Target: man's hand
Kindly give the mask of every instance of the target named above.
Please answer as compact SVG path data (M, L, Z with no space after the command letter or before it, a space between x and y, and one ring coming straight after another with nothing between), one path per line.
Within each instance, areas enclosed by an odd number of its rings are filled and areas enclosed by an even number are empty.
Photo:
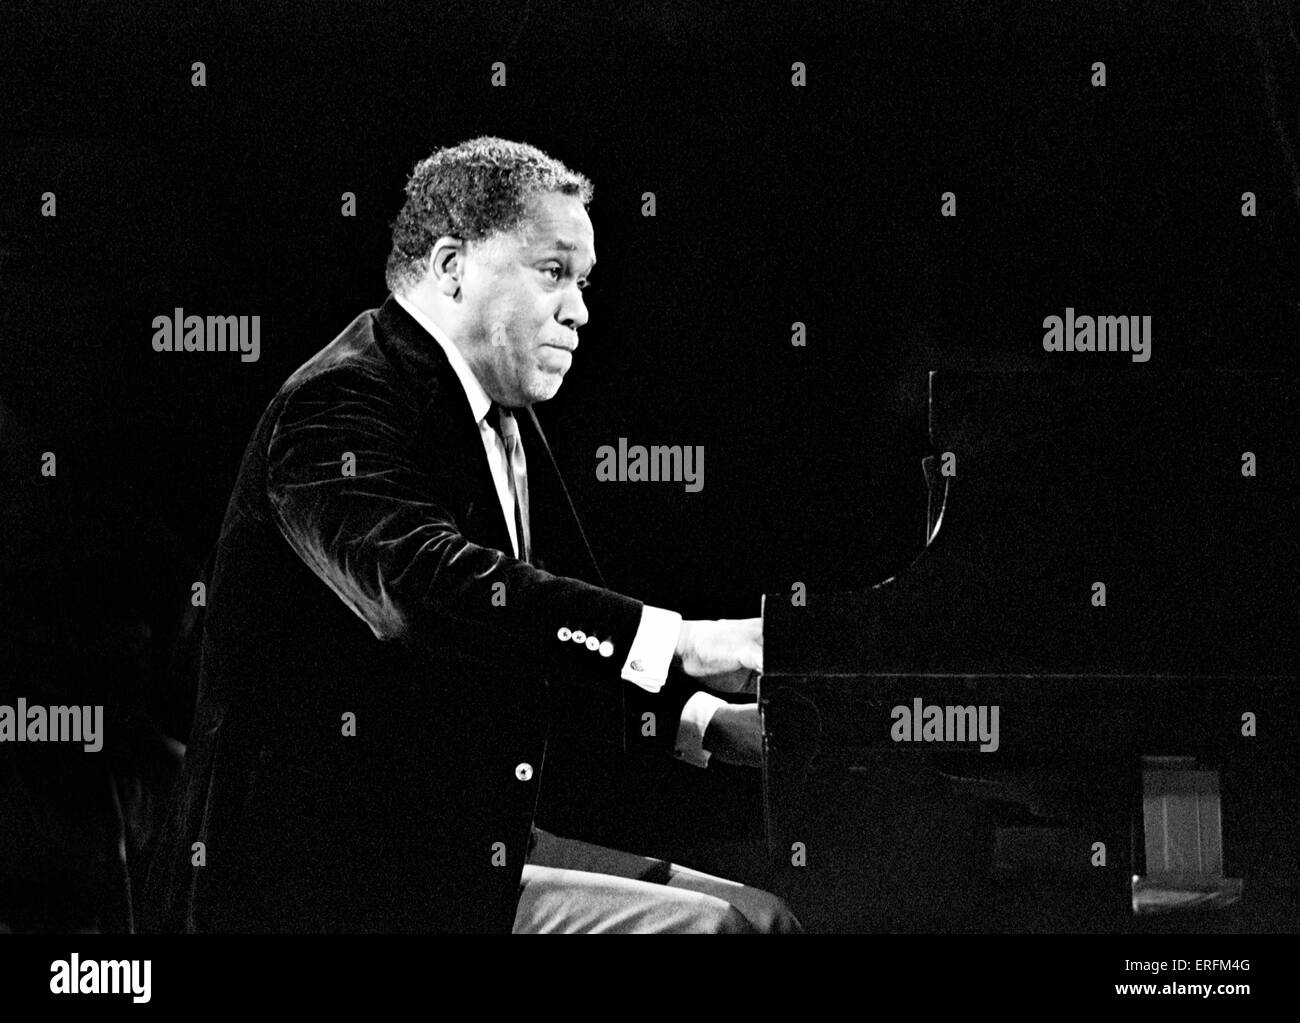
M674 660L683 672L715 690L734 693L752 691L753 673L763 671L762 618L741 620L683 621L679 632Z
M760 767L762 762L762 733L757 704L720 706L716 709L703 738L703 747L718 761L736 766L749 767Z

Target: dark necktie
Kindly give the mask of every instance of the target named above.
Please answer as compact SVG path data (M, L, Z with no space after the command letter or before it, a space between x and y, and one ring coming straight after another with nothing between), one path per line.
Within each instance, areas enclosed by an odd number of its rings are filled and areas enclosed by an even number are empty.
M516 527L521 559L531 562L531 542L529 522L527 468L517 421L511 411L494 403L487 416L489 424L498 434L506 451L509 488L515 504Z

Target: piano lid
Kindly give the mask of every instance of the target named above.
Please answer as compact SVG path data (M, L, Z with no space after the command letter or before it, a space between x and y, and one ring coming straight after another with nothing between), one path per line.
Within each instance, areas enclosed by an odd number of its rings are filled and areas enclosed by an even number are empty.
M807 594L807 606L793 607L789 589L764 598L765 664L767 675L826 673L906 675L941 674L1300 675L1300 500L1297 485L1297 379L1288 376L1214 372L1163 374L1136 365L1113 374L1072 376L1025 373L931 373L929 496L922 483L909 499L929 503L932 537L908 568L891 579L861 591Z

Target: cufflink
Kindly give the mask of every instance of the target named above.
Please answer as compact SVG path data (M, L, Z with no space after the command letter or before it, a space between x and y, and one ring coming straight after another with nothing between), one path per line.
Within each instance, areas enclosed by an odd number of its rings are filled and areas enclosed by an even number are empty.
M573 635L570 629L566 627L561 627L557 633L557 639L561 641L569 641Z
M515 769L515 774L518 780L526 782L530 780L533 776L533 769L529 763L523 762L518 765Z
M588 636L585 641L585 645L586 649L592 652L596 652L600 646L600 642L598 638L594 636Z
M598 650L601 656L607 658L612 656L614 651L614 646L612 642L607 640L599 644Z
M582 630L574 630L571 634L571 638L573 642L581 644L585 643L587 636Z
M636 672L640 672L644 671L643 664L638 658L637 660L632 660L629 665L630 670Z

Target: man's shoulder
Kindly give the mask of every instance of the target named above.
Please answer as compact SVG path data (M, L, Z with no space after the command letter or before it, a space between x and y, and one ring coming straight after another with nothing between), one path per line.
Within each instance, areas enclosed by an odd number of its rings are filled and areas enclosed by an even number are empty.
M328 409L343 411L358 404L395 411L406 402L394 370L388 363L376 338L375 309L369 309L359 314L331 341L313 354L285 379L262 411L250 442L252 448L265 454L268 442L289 420L312 417Z
M400 317L392 316L392 299L382 307L361 312L331 341L299 366L283 383L265 409L255 432L254 446L265 452L278 436L304 427L316 433L324 427L350 433L356 430L377 430L418 443L433 437L461 436L456 427L459 417L468 415L464 396L449 364L435 344L423 345Z
M288 377L278 391L272 406L281 406L305 394L395 398L425 408L447 390L448 380L455 381L448 361L437 346L423 338L420 329L390 296L381 306L359 313L335 338L309 358Z
M368 309L355 317L338 335L299 366L282 384L276 396L277 400L287 399L299 390L322 381L327 385L345 385L349 383L379 382L392 373L377 339L376 309Z

